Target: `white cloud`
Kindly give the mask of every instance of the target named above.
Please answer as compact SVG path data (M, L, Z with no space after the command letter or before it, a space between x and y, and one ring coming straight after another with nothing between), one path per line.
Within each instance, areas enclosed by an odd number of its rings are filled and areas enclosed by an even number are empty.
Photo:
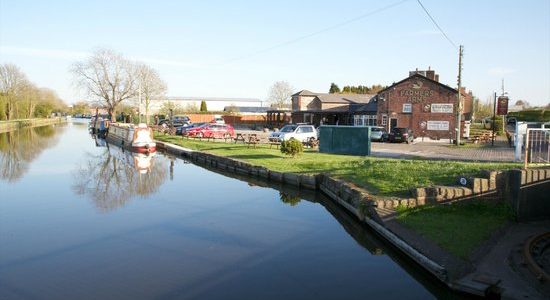
M66 50L32 48L9 46L0 46L0 54L9 55L27 56L39 58L49 58L67 60L80 60L85 59L91 55L91 52L86 52ZM132 56L128 56L130 60L135 60L154 65L159 65L176 67L197 68L201 68L208 67L204 64L200 64L181 61L161 59L149 57Z
M30 48L7 46L0 46L0 54L16 55L36 57L43 58L52 58L70 60L78 59L82 59L90 55L88 52L71 51L52 49L44 49Z
M507 67L502 67L498 66L500 67L495 67L491 68L488 70L488 74L492 76L501 77L505 75L515 73L517 70Z

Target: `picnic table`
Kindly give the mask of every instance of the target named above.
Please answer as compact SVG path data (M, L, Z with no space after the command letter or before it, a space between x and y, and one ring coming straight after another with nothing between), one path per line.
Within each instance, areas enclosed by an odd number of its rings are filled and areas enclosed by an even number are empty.
M234 141L236 145L238 142L242 142L244 145L246 142L246 134L238 133L237 133L235 138Z
M260 140L257 136L257 134L253 133L255 134L249 134L248 137L247 145L248 149L252 144L255 149L256 147L256 146L260 141Z

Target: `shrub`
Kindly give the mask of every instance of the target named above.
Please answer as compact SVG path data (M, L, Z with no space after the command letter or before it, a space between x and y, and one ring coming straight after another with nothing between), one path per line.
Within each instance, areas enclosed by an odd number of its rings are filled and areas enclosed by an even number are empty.
M297 156L303 152L303 147L302 143L297 140L293 138L289 139L291 140L281 142L281 145L280 149L283 154L290 155L293 157Z

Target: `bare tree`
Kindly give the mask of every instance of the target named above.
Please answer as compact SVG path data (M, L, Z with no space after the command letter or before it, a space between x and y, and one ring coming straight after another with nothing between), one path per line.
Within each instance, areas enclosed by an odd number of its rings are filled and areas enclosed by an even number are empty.
M276 81L271 87L269 93L268 100L273 106L277 108L282 108L290 106L291 96L293 92L293 88L288 82L284 81Z
M84 89L108 110L109 114L114 121L116 117L116 107L123 101L131 98L135 96L137 91L135 72L135 66L121 55L111 50L101 49L95 52L92 56L85 61L75 63L70 70L75 76L78 86Z
M136 70L136 75L138 83L138 88L141 93L141 98L143 98L144 102L146 121L148 125L149 117L149 110L150 104L152 99L157 98L157 99L163 97L167 89L164 81L160 77L156 70L144 64L138 64ZM141 107L141 103L138 103L139 107Z
M21 99L26 89L29 85L29 82L26 76L16 65L10 64L0 65L0 103L4 106L2 110L5 115L3 119L12 120L15 116L17 102Z

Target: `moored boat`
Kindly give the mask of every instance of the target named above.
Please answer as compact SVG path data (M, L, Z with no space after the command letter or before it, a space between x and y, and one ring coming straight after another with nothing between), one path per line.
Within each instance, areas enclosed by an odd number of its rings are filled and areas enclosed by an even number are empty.
M106 138L108 142L130 149L135 152L148 153L156 151L156 144L153 139L153 130L144 123L137 125L125 123L110 123L108 133Z

